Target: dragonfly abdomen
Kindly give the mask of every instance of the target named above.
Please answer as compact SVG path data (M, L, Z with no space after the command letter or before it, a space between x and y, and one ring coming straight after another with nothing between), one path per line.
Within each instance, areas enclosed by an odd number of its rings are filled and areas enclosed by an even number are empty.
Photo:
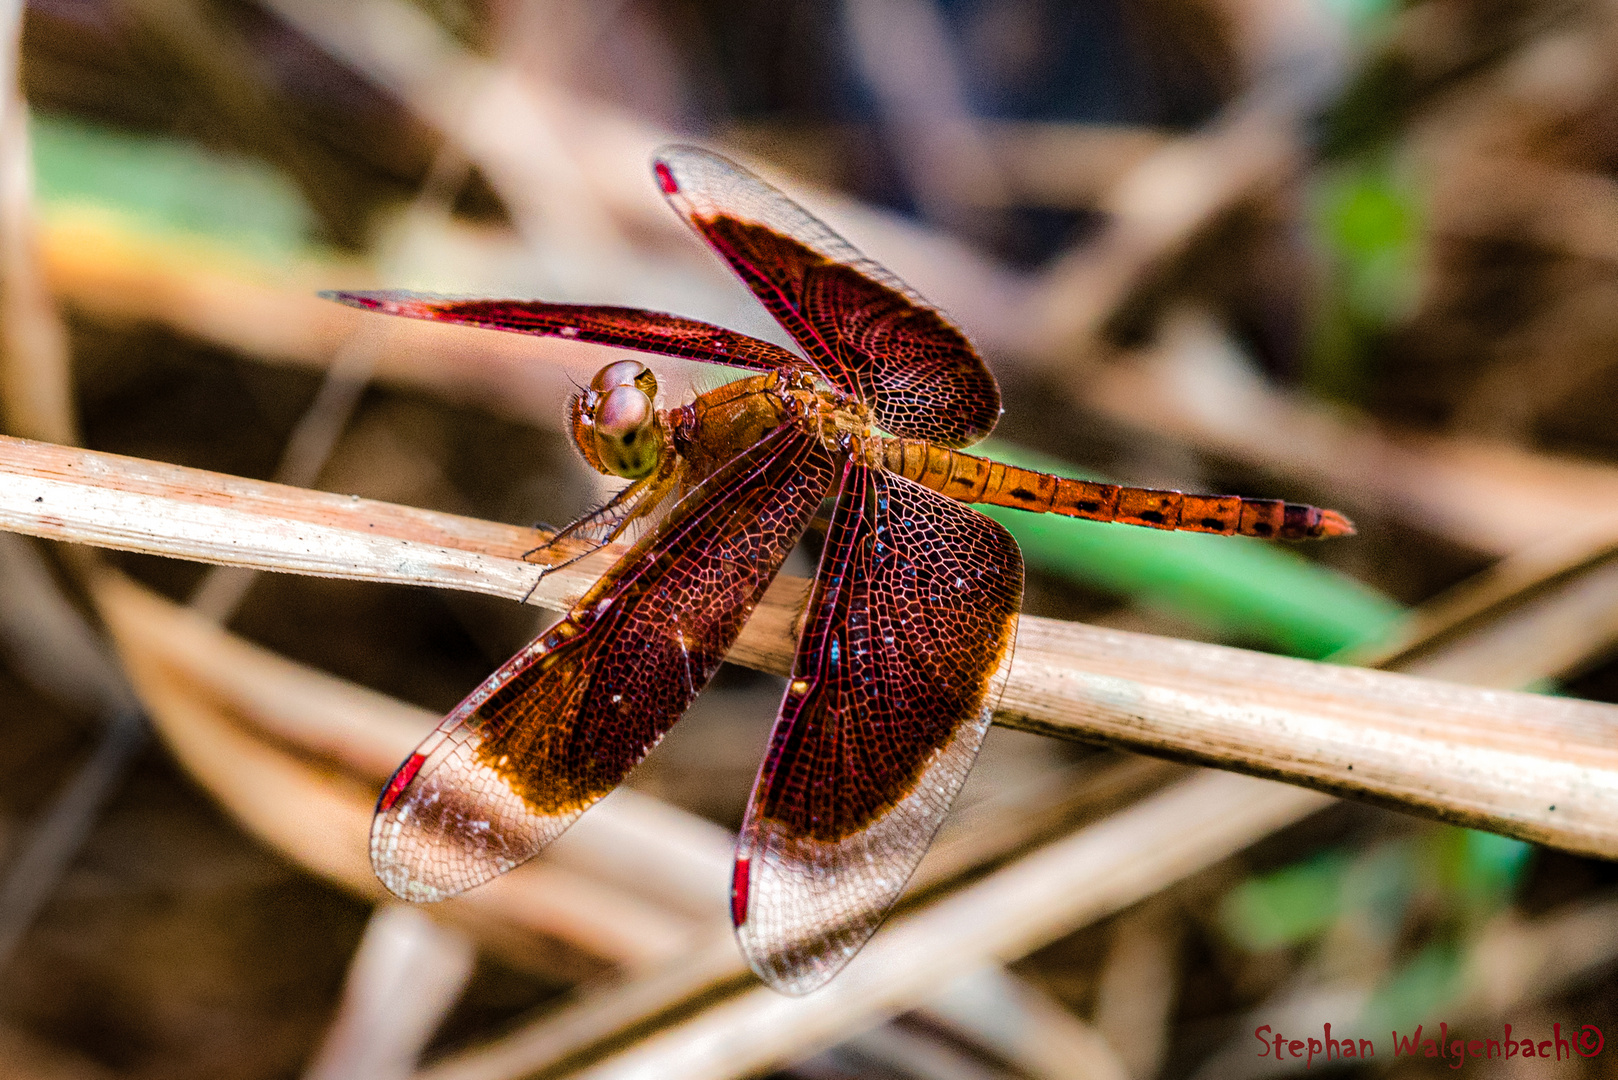
M1130 487L1060 477L941 447L923 440L883 439L882 463L893 472L962 502L1006 506L1031 511L1164 529L1294 540L1353 534L1353 525L1338 512L1280 500L1189 494L1177 491Z

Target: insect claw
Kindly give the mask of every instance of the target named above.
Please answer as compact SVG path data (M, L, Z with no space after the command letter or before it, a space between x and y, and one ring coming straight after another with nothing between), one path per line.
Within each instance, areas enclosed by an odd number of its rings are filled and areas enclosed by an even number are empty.
M524 595L521 601L524 605L528 604L540 584L551 568L547 566L540 566L539 571L533 584Z

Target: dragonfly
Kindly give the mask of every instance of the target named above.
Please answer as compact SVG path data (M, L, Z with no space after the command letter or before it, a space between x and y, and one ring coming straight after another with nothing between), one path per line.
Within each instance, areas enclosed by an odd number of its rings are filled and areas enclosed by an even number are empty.
M407 901L434 901L460 893L530 859L626 777L708 684L764 592L829 495L834 500L787 685L736 843L729 910L741 950L762 981L787 994L806 994L834 976L874 933L902 892L970 770L1009 674L1023 589L1024 562L1009 531L967 504L988 504L1138 526L1292 540L1348 535L1354 528L1339 512L1271 499L1199 495L1061 478L963 452L991 431L1002 412L998 385L977 351L943 313L775 187L708 150L676 145L655 156L653 176L669 204L742 280L797 345L797 351L691 318L624 307L448 297L400 291L332 292L325 296L373 312L566 339L741 369L746 374L679 405L661 405L656 374L637 358L608 362L568 405L576 450L595 470L630 481L600 507L551 537L591 552L622 537L635 541L564 616L479 685L403 763L380 795L369 842L374 870L387 889Z

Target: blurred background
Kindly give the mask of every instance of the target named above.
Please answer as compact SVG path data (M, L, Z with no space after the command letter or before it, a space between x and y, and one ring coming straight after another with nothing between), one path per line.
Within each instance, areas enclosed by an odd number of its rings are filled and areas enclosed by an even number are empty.
M360 315L314 298L317 289L380 286L647 306L782 340L761 308L660 202L647 163L660 143L698 141L757 168L952 315L981 348L1006 395L989 455L1127 483L1302 500L1343 510L1360 526L1354 540L1300 547L1005 516L1029 559L1028 614L1618 702L1618 8L1601 0L442 0L41 0L5 5L11 35L0 179L4 423L12 434L524 525L567 522L605 496L562 432L565 400L612 352ZM726 857L781 689L777 679L731 667L635 775L615 817L494 898L415 913L386 904L362 861L369 801L412 741L542 625L537 611L485 597L280 575L219 574L196 564L104 553L134 584L116 612L84 599L85 555L5 538L0 571L0 1075L45 1078L495 1077L605 1075L636 1053L648 1075L917 1078L1246 1078L1300 1071L1305 1062L1259 1055L1252 1031L1375 1036L1377 1058L1309 1069L1439 1076L1455 1062L1394 1057L1388 1030L1443 1023L1476 1039L1590 1024L1618 1034L1618 875L1609 864L1349 802L1252 834L1235 856L1162 873L1123 911L1084 909L1013 957L962 954L958 981L809 1026L784 1018L767 1054L718 1067L656 1058L670 1033L753 999L723 925ZM963 903L1018 859L1152 798L1186 768L997 729L911 904ZM1473 1076L1618 1076L1618 1049L1570 1062L1467 1061ZM656 365L670 401L716 384L714 373L673 361Z

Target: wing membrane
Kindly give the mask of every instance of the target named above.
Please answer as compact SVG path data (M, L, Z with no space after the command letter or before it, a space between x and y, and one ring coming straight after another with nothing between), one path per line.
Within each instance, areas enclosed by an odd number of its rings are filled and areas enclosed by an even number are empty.
M781 991L804 994L830 979L873 934L919 862L978 752L1009 667L1023 580L1021 555L1000 524L895 474L847 463L794 669L738 842L732 910L739 941L756 973Z
M601 305L572 305L530 301L451 298L400 290L362 292L334 291L320 294L349 306L408 317L542 336L551 336L762 371L801 366L802 360L779 346L702 321L664 313Z
M530 858L616 785L682 714L713 673L834 479L835 464L821 445L794 425L787 424L731 460L692 491L587 593L566 617L505 664L458 707L400 768L380 799L370 838L374 870L390 891L407 900L435 900L461 892Z
M781 192L725 158L694 147L679 146L662 149L653 167L667 199L728 263L798 343L830 383L872 405L879 425L893 434L961 447L975 442L991 431L1000 413L999 387L965 336L927 301Z

